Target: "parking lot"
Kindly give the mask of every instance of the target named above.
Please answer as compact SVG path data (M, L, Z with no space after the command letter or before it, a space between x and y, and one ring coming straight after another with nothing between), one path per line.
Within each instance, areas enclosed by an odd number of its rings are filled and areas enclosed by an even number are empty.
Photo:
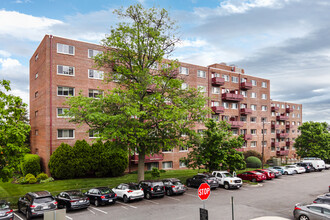
M277 179L266 181L256 186L245 184L240 190L227 190L220 188L212 191L209 199L205 202L205 206L209 213L209 219L221 219L226 220L231 219L231 206L230 202L232 195L234 198L234 207L235 219L242 220L263 216L279 216L293 219L292 214L295 203L311 203L318 195L326 193L330 184L330 171L326 170L321 172L298 174L291 176L283 176ZM189 188L187 192L183 195L160 198L124 203L119 200L115 205L111 205L96 207L92 205L86 210L81 210L68 212L66 216L67 220L114 219L155 219L159 220L178 219L199 219L199 208L203 207L203 202L197 197L197 189L193 188ZM21 213L15 212L15 219L20 220L25 219Z

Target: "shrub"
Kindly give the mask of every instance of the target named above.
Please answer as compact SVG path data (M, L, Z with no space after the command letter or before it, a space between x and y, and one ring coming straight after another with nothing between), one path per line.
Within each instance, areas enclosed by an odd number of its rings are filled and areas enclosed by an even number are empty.
M253 150L249 150L245 152L243 152L243 154L245 159L246 159L251 156L253 156L259 158L261 161L262 159L262 155L258 152Z
M40 183L45 183L52 182L55 180L51 177L50 177L45 180L41 180Z
M151 173L151 175L153 178L160 177L160 172L158 168L154 167L153 166Z
M16 181L20 184L26 184L29 182L27 181L26 181L25 177L21 177Z
M38 155L32 154L26 154L23 159L21 163L21 170L23 174L23 175L27 175L29 173L36 175L39 174L41 169L40 164L40 158Z
M35 184L37 182L37 178L33 177L31 178L30 178L28 182L30 183L28 184Z
M72 147L67 144L63 143L55 150L55 152L51 155L50 160L48 166L49 166L52 176L59 179L69 179L74 177L75 169L74 162L73 158L75 157Z
M100 177L107 176L111 176L111 168L110 170L111 164L111 157L110 152L100 140L92 145L92 156L94 163L94 164L92 167L95 176Z
M122 150L115 150L117 151L110 152L110 167L111 176L118 176L123 175L124 172L128 166L128 155L126 151Z
M259 158L252 156L251 156L247 158L246 161L246 167L249 168L260 168L261 166L261 160Z
M92 155L91 150L92 150L90 145L84 140L77 140L73 148L74 158L75 176L78 177L86 177L91 170L91 166L93 165Z
M35 178L35 176L34 175L29 173L29 174L26 175L25 178L28 182L30 178Z
M36 176L38 177L36 177L39 182L42 180L46 180L48 177L48 175L44 173L41 173Z

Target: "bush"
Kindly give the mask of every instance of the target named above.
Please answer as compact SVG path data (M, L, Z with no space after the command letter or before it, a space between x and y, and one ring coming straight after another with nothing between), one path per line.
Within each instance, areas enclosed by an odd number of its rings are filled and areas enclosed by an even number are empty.
M151 173L151 175L153 178L160 177L160 172L158 168L154 167L153 166Z
M51 177L50 177L45 180L41 180L40 183L45 183L52 182L55 180Z
M39 174L41 169L40 164L40 158L38 155L32 154L26 154L23 159L21 163L21 170L24 176L28 174L29 173L36 175Z
M35 178L35 176L34 175L29 173L29 174L26 175L25 178L28 182L30 178Z
M261 164L261 160L259 158L252 156L251 156L247 158L246 161L246 167L249 168L260 168L262 163Z
M36 176L38 177L36 177L39 182L42 180L46 180L48 177L48 175L44 173L41 173Z
M94 163L93 167L92 165L93 173L98 177L111 176L111 169L110 171L111 164L111 159L110 152L100 140L92 145L92 156Z
M37 182L37 178L33 177L31 178L30 178L28 182L30 183L28 184L35 184Z
M93 165L92 155L91 150L92 150L90 145L84 140L77 140L73 148L74 158L75 176L78 177L86 177L91 170L91 166Z
M16 181L20 184L26 184L29 182L27 181L26 181L25 177L21 177Z
M258 152L253 150L249 150L245 152L243 152L243 154L245 159L246 159L251 156L253 156L259 158L261 161L262 159L262 155Z
M124 172L128 166L128 155L126 151L121 150L117 150L113 152L110 152L110 167L111 176L115 177L118 176L123 175Z
M55 150L55 152L51 155L50 160L48 166L53 177L60 179L69 179L74 177L75 169L74 162L73 158L75 157L72 147L67 144L63 143Z

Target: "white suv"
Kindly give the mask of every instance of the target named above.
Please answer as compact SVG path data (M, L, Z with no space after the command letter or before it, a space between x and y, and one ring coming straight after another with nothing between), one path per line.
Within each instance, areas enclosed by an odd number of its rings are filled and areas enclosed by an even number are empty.
M301 174L301 173L305 173L306 171L306 169L304 167L296 165L287 165L284 167L289 168L295 169L294 170L295 172Z
M236 188L240 188L242 185L242 179L238 177L234 176L228 172L226 171L214 171L213 170L212 175L214 175L219 183L219 185L223 186L225 189Z

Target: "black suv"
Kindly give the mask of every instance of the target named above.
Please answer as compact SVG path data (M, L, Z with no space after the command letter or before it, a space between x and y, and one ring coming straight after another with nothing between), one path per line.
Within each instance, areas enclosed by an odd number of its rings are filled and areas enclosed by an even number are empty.
M8 202L4 200L0 200L0 220L12 220L14 219L13 210L9 207L9 203Z
M313 163L305 162L298 162L300 163L296 163L296 164L305 168L306 169L306 173L313 172L315 171L315 169L312 164Z
M164 197L165 193L165 187L162 181L150 180L144 180L146 181L142 181L139 183L139 187L143 189L145 198L148 199L150 199L154 197Z
M217 180L213 175L207 174L199 174L192 177L193 178L188 178L186 182L187 186L190 187L198 187L203 183L207 183L210 187L211 189L215 189L219 187L219 184Z
M19 198L18 205L18 211L19 211L26 215L27 220L28 220L35 216L43 216L44 212L47 211L56 210L57 206L57 203L54 197L47 191L40 191L36 192L31 192L27 193L24 197Z
M76 190L70 190L72 191L67 191L61 192L56 198L57 203L58 201L58 208L66 208L67 210L80 209L88 208L88 207L90 204L89 198L81 193L80 191Z

